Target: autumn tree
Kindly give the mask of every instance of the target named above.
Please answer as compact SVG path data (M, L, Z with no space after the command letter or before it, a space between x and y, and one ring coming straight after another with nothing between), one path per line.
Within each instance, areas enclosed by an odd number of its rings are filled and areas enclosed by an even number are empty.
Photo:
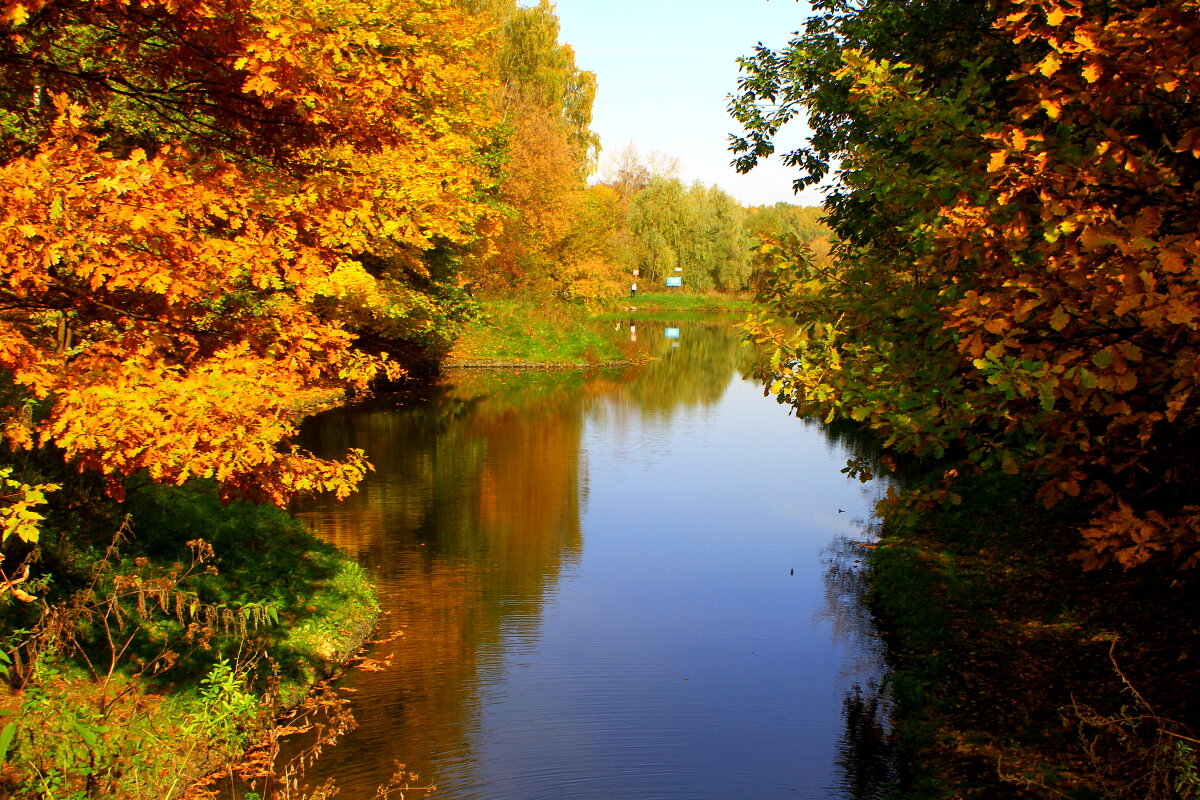
M611 187L617 192L623 203L627 206L637 194L648 187L651 179L657 177L670 179L679 177L680 165L678 158L656 151L641 154L634 142L630 142L604 159L599 173L599 182Z
M1031 471L1044 477L1041 498L1048 504L1077 496L1092 516L1081 528L1084 564L1140 564L1157 558L1192 567L1199 557L1196 457L1197 285L1196 199L1200 125L1193 111L1200 73L1193 54L1200 18L1193 4L1124 2L1090 5L1048 0L1004 3L820 3L805 32L780 53L763 49L750 59L733 110L748 131L736 144L742 169L771 153L778 128L803 112L815 132L808 147L784 156L810 185L838 167L842 178L825 209L840 242L837 261L822 266L787 248L774 248L776 279L770 291L779 311L802 324L794 336L763 322L758 333L779 345L771 387L805 412L863 420L898 450L951 460L949 469ZM953 501L949 482L932 494Z
M749 242L742 224L743 213L740 205L720 189L697 183L686 187L679 179L655 177L633 198L628 211L628 225L633 237L632 264L638 268L647 284L661 286L667 277L681 275L689 288L701 291L713 289L734 290L744 288L749 272Z
M812 241L816 239L829 236L830 232L828 227L823 221L824 212L821 208L795 205L783 202L779 202L768 206L756 206L747 208L745 226L749 232L757 236L778 236L786 234L793 234L805 241Z
M615 293L614 263L594 249L579 251L572 248L578 243L595 237L579 227L593 225L599 220L587 194L586 179L595 166L600 142L590 127L596 76L577 67L571 47L559 41L559 24L552 5L544 0L535 6L520 7L513 3L497 5L494 12L499 20L496 71L503 85L495 100L503 120L496 155L499 165L496 199L501 210L501 231L492 250L475 259L469 273L472 283L488 291L519 291L561 299L589 301Z
M1162 555L1190 567L1200 563L1200 466L1195 455L1200 444L1200 232L1200 119L1194 111L1200 76L1195 50L1200 14L1191 3L1120 3L1103 12L1058 2L1041 5L1015 3L995 26L1033 54L1009 77L1016 93L1009 122L985 135L992 151L987 164L988 202L960 193L946 209L937 248L949 264L983 262L990 268L970 286L947 297L946 324L958 336L957 349L1003 396L999 414L1039 420L1039 441L1021 454L1034 466L1052 473L1041 494L1048 503L1067 495L1087 498L1095 515L1083 532L1089 566L1113 559L1128 567Z
M778 242L791 241L806 248L813 260L822 265L828 265L833 246L832 233L822 220L823 212L820 208L799 206L780 202L770 206L753 207L746 210L744 226L751 242L757 245L764 242ZM764 249L756 245L750 257L750 274L747 280L750 288L757 292L765 288L770 280L776 259L771 248Z
M8 383L3 435L16 448L54 447L79 468L99 471L116 497L134 472L160 482L180 483L194 476L217 479L224 493L281 502L298 491L331 489L345 494L368 466L356 452L341 461L320 460L287 444L305 397L369 381L389 360L354 349L345 311L401 317L409 313L394 292L386 299L365 255L387 259L417 278L426 270L419 255L441 240L466 240L488 212L477 200L483 175L476 163L480 140L490 124L485 102L491 87L473 62L483 31L473 17L442 0L323 4L240 0L124 1L24 0L0 5L0 248L4 253L0 294L0 366ZM410 308L427 304L418 287L407 287Z
M558 269L565 297L587 302L601 300L625 293L628 274L622 255L627 244L627 233L621 200L615 191L607 185L600 184L586 187L577 207L575 220L562 249L571 256Z
M546 0L540 0L536 7L515 7L505 24L500 52L499 74L505 85L505 102L515 104L523 102L551 112L561 121L572 153L577 159L576 170L580 178L586 177L594 167L599 147L599 138L590 128L596 85L595 74L577 68L572 47L559 41L559 24L552 4Z

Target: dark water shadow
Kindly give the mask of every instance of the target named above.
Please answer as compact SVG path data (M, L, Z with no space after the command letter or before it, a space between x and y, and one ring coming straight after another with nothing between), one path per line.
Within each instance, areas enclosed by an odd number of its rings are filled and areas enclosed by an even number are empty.
M866 524L860 537L839 536L828 547L823 557L824 566L825 612L833 623L835 636L852 644L852 650L860 654L860 660L853 665L854 681L842 701L843 732L838 740L836 764L840 774L838 797L847 800L877 800L886 796L898 779L896 755L892 744L890 720L892 701L887 681L883 643L877 632L875 620L868 603L869 583L869 554L878 541L878 530L874 524Z
M889 720L891 701L886 685L872 682L865 685L855 684L843 699L843 715L845 730L837 745L837 765L842 774L840 783L841 795L846 800L878 800L886 796L898 778L895 756L891 742Z

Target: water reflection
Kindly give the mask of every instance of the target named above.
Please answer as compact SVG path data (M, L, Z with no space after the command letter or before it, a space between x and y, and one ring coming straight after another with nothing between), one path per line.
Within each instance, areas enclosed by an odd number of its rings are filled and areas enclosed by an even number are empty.
M862 521L863 528L851 536L837 535L822 553L824 601L822 613L830 619L836 637L853 645L851 649L859 655L859 660L851 664L855 681L877 681L882 678L881 670L882 643L878 636L867 600L869 587L867 571L867 554L875 546L876 538L873 527Z
M887 796L889 789L895 785L897 774L888 721L890 701L886 686L873 681L864 687L856 683L846 695L843 705L845 731L839 741L837 763L842 772L842 796L848 800L879 800Z
M359 492L339 504L313 503L297 509L323 535L373 569L386 614L379 633L384 641L371 656L391 666L387 673L351 674L345 685L355 693L354 714L360 724L338 748L355 754L353 760L325 759L306 777L316 785L330 776L349 788L384 781L398 759L423 775L433 774L433 759L470 773L480 671L488 670L487 653L503 636L535 628L542 594L578 556L581 548L578 444L582 423L580 410L603 377L565 373L467 374L423 401L398 406L388 398L320 415L305 424L305 443L316 452L335 453L354 447L366 450L376 469ZM421 759L430 738L438 742L438 752Z
M677 336L669 338L661 334L650 339L649 350L654 359L633 373L630 381L621 387L621 396L632 403L640 411L668 411L674 408L715 403L723 394L733 374L747 375L753 362L752 352L731 332L727 322L712 321L663 324L653 326L658 331L670 328L678 332ZM642 322L643 329L649 329L654 323Z
M640 344L656 358L640 368L592 372L462 373L422 398L387 398L314 417L303 430L306 447L327 456L362 447L376 467L360 492L342 503L312 502L297 509L316 529L374 570L386 613L374 658L388 666L381 672L352 672L345 681L360 725L306 776L311 786L333 777L348 798L371 797L399 760L439 787L434 799L495 800L637 797L865 797L843 756L866 737L840 732L843 718L858 724L871 701L863 693L852 715L842 698L863 662L878 670L873 641L850 605L853 592L837 583L851 574L820 554L837 535L849 542L869 515L871 497L838 473L847 451L764 399L758 386L738 379L750 372L751 354L725 324L674 322L680 338L667 338L661 322L637 321Z
M885 796L897 777L888 721L891 703L884 672L884 646L877 633L867 600L869 585L867 554L876 545L875 529L868 524L858 536L837 536L823 555L825 599L824 613L830 617L837 636L844 641L854 643L850 650L859 657L848 666L853 683L844 696L842 709L844 729L838 743L837 763L841 772L841 786L846 800L876 800Z

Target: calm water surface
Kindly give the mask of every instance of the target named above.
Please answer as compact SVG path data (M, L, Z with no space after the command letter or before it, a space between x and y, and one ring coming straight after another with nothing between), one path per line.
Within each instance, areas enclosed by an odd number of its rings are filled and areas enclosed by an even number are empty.
M880 677L878 646L856 601L856 569L875 491L841 475L849 450L820 426L791 417L743 373L748 354L728 328L714 324L678 323L679 339L665 338L663 326L641 323L635 335L659 357L643 368L601 373L458 374L425 399L384 398L310 419L305 444L324 456L361 446L378 469L353 498L299 509L314 529L360 559L376 576L385 613L375 657L386 665L382 671L352 671L344 681L359 727L323 756L306 778L313 785L334 777L345 798L369 798L401 762L438 790L404 795L448 800L550 800L634 798L832 798L873 796L859 731L847 731L846 718L862 720L854 689Z

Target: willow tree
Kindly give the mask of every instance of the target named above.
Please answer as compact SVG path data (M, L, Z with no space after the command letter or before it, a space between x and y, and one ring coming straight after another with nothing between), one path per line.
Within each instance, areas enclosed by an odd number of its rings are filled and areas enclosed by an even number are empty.
M667 277L680 276L689 288L701 291L714 289L735 290L745 287L749 273L749 242L743 226L743 209L721 189L697 183L687 187L677 178L654 177L631 201L626 218L633 237L632 262L640 271L647 284L662 286Z

